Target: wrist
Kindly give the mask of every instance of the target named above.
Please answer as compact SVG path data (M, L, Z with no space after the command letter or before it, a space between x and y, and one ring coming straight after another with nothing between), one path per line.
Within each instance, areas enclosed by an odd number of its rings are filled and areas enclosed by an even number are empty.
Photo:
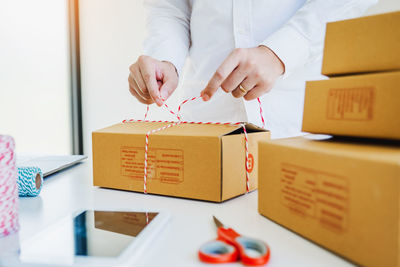
M285 72L285 65L283 62L273 50L268 47L264 45L259 45L258 48L261 49L270 54L273 59L274 62L276 67L277 67L277 72L278 70L279 75L283 75Z
M163 61L161 62L165 63L170 67L168 68L172 68L175 72L178 78L179 76L177 69L174 64L168 61Z

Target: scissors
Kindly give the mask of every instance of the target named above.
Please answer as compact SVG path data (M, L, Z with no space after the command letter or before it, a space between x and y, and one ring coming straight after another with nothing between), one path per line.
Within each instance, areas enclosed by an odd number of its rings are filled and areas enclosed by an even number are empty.
M214 215L213 219L217 227L217 239L206 243L200 247L198 254L200 260L207 263L224 263L235 262L239 260L246 265L257 266L266 264L270 257L270 250L267 244L262 241L248 237L242 236L231 228L226 228Z

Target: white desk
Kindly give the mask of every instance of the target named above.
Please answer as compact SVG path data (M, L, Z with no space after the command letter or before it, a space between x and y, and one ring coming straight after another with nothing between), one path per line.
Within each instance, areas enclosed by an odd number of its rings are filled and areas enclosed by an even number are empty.
M235 229L240 233L266 241L271 249L271 258L267 266L271 267L282 266L351 266L348 262L291 232L258 214L257 209L257 191L220 204L176 198L98 188L92 186L92 173L91 162L88 161L47 178L39 198L23 198L20 202L20 239L24 239L72 212L82 208L130 208L161 210L167 211L172 215L167 227L142 256L136 266L216 266L200 263L197 257L198 248L204 243L216 237L216 231L211 215L216 215L222 222ZM238 263L217 266L243 266Z

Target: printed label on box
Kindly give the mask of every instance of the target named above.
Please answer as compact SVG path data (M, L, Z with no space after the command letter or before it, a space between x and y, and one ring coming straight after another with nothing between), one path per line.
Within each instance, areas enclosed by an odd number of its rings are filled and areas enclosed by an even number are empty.
M330 89L328 93L327 114L327 119L338 120L356 120L365 121L372 120L373 116L374 94L374 88L370 87L365 88L359 88L337 89Z
M312 218L319 221L322 226L339 233L346 230L348 223L349 203L349 189L348 180L344 177L286 163L281 163L281 203L292 211L301 216Z
M183 182L184 159L183 150L169 149L153 148L148 151L148 166L147 170L148 174L148 179L158 179L162 182L167 183L179 183ZM144 148L132 147L127 147L125 146L120 148L121 168L121 175L130 177L136 179L143 179L144 173Z
M247 166L247 170L250 174L253 171L254 167L254 158L253 154L249 153L248 157Z

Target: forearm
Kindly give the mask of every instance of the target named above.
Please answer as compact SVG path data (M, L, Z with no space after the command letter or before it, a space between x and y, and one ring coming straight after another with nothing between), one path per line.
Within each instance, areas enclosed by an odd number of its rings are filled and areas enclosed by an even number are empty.
M303 7L299 9L293 17L279 30L265 40L260 44L267 46L281 59L285 66L285 71L290 71L302 66L314 58L319 57L322 53L326 24L327 22L346 19L356 17L362 15L366 9L377 2L377 0L309 0Z
M144 2L147 13L146 27L148 34L144 43L144 54L161 61L167 61L173 64L178 72L180 73L184 64L190 45L190 18L191 8L187 0L165 0L161 1L153 0L145 0Z

